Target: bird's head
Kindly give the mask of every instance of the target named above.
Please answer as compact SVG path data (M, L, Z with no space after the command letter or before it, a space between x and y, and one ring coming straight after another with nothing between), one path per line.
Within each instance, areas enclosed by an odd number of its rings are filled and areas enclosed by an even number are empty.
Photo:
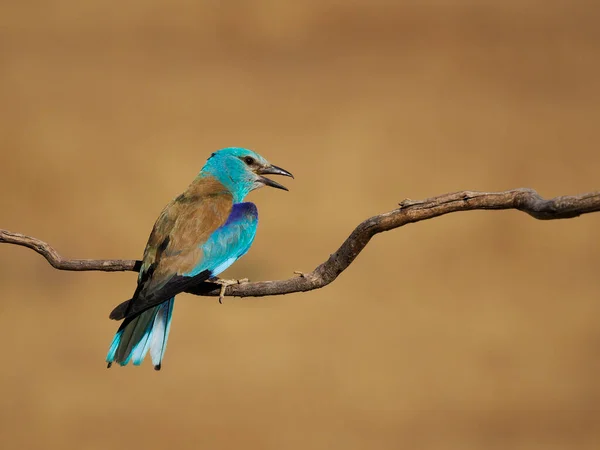
M264 176L265 175L280 175L294 177L291 173L281 168L271 164L259 154L251 150L238 147L229 147L217 151L212 154L207 161L201 172L200 176L211 176L215 178L231 191L234 197L234 201L240 202L250 191L266 186L282 189L288 191L286 187Z

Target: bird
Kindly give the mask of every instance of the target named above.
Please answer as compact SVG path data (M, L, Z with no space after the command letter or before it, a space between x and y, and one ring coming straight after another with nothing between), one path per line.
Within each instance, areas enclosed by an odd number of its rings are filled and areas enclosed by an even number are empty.
M213 281L217 276L248 252L255 237L258 221L258 210L254 203L243 201L252 190L267 186L288 191L286 187L264 176L271 175L294 176L289 172L272 164L256 152L242 147L227 147L212 153L199 173L184 192L173 199L162 211L155 223L145 248L135 291L131 299L120 304L112 310L109 317L114 320L123 320L112 341L106 359L109 369L114 362L125 367L130 361L135 365L140 365L149 351L154 369L161 369L170 329L175 296L193 285L209 280Z

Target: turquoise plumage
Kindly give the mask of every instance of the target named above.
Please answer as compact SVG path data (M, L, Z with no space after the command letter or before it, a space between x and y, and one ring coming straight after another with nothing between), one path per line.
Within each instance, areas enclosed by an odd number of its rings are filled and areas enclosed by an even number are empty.
M161 368L169 333L175 296L190 286L207 280L220 274L250 249L256 232L258 221L258 212L255 204L243 201L248 193L265 185L286 190L284 186L263 176L269 174L292 176L289 172L271 164L255 152L244 148L232 147L214 152L187 190L168 204L156 221L145 250L137 286L132 299L117 306L111 313L110 318L117 320L125 319L112 340L106 360L110 368L113 362L126 366L130 361L135 365L141 364L149 350L156 371Z

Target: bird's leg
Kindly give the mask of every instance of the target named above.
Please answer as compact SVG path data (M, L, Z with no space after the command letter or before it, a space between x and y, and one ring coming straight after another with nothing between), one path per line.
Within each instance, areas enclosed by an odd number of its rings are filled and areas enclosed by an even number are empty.
M249 281L249 280L250 279L246 278L235 280L228 280L216 278L211 278L209 281L220 285L219 303L222 304L222 302L225 296L225 291L228 286L232 285L245 283Z
M219 296L219 300L218 298L219 304L222 304L223 299L224 299L226 287L229 285L225 283L221 283L221 286Z

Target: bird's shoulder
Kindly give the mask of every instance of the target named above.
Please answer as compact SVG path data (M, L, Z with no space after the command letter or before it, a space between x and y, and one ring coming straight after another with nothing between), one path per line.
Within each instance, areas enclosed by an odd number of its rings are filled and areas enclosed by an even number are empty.
M165 256L174 256L181 255L183 259L195 260L193 255L187 255L198 251L198 247L204 243L214 231L226 223L232 211L233 201L232 195L221 183L214 179L207 177L196 181L184 192L171 201L163 210L155 223L144 252L144 265L151 264Z
M241 203L237 203L232 205L231 211L224 226L226 226L229 224L238 222L246 220L250 220L252 221L258 219L258 210L255 204L251 202L243 202Z

